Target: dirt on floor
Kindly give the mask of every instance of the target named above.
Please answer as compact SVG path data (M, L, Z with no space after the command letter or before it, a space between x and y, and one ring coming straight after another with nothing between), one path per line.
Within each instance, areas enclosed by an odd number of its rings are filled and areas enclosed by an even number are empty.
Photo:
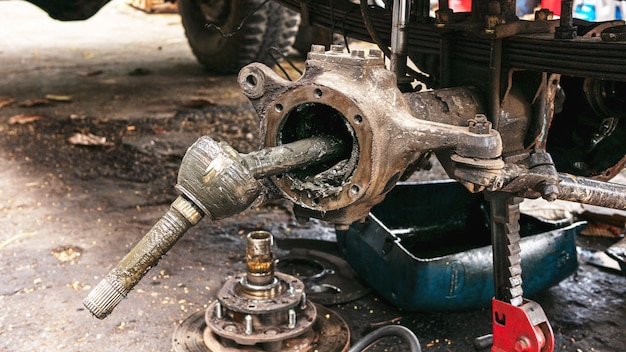
M0 60L0 210L0 351L171 351L171 334L182 320L211 303L224 278L244 270L245 235L256 228L271 231L278 240L336 240L333 228L322 221L297 222L288 201L275 200L260 204L236 216L212 224L205 220L188 232L106 320L98 320L82 307L82 299L152 226L176 197L174 187L181 158L188 146L203 134L228 143L244 154L258 148L258 119L238 88L235 76L210 76L195 61L187 46L178 15L148 15L130 8L122 1L114 1L92 19L78 23L58 23L26 2L2 1L3 31ZM560 284L534 297L543 306L555 332L558 351L626 351L625 277L589 265L582 256L579 270ZM472 351L472 339L490 332L490 309L448 313L410 313L394 307L372 292L357 300L329 306L347 321L354 341L384 324L402 324L416 332L424 351ZM605 248L610 242L587 238L579 240L582 253ZM391 339L372 351L404 351L407 347ZM420 179L445 177L440 170L419 175ZM328 247L328 243L299 241L297 245Z

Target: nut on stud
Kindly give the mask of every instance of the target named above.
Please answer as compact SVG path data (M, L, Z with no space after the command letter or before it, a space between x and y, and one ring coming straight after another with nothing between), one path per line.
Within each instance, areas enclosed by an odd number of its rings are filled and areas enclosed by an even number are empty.
M344 52L344 46L342 45L331 45L330 48L330 52L333 54L340 54Z
M488 121L486 115L482 114L476 114L475 118L468 121L469 129L470 133L481 134L488 134L492 126L491 122Z
M325 51L325 46L323 45L318 45L314 44L312 45L311 46L311 50L309 51L319 53L324 53Z

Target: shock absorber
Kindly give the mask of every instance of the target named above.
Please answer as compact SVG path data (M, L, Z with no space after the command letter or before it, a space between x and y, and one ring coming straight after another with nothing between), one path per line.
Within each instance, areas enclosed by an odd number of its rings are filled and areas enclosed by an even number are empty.
M179 172L176 189L180 194L172 204L167 212L151 229L144 237L104 278L88 295L83 302L86 308L99 319L107 317L112 311L152 267L156 266L161 257L180 239L185 232L205 217L212 221L235 215L250 206L258 196L261 190L261 186L257 179L331 160L342 154L343 143L331 137L317 136L272 148L268 148L244 155L240 154L226 143L219 143L206 136L201 138L192 145L184 156Z

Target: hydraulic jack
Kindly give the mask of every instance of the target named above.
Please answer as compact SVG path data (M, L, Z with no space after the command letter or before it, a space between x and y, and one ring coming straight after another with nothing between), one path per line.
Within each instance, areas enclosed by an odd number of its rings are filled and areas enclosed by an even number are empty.
M519 205L523 199L504 192L488 192L484 194L490 204L491 212L491 235L492 239L495 292L495 296L492 302L492 352L551 352L554 348L554 337L552 329L545 314L540 305L535 302L523 298L521 261L520 250L519 220L520 216Z

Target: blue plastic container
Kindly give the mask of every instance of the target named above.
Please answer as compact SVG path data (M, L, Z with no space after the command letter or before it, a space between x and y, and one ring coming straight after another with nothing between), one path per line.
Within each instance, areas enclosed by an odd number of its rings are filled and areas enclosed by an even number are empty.
M488 204L481 194L471 194L461 185L453 181L400 184L389 193L384 202L374 207L364 223L354 222L349 230L337 232L338 241L348 261L363 279L381 295L395 305L410 311L442 311L475 309L490 306L494 291L492 256L490 241ZM556 284L574 272L577 267L576 236L584 226L584 221L575 224L547 222L522 214L520 224L524 294L529 297Z

